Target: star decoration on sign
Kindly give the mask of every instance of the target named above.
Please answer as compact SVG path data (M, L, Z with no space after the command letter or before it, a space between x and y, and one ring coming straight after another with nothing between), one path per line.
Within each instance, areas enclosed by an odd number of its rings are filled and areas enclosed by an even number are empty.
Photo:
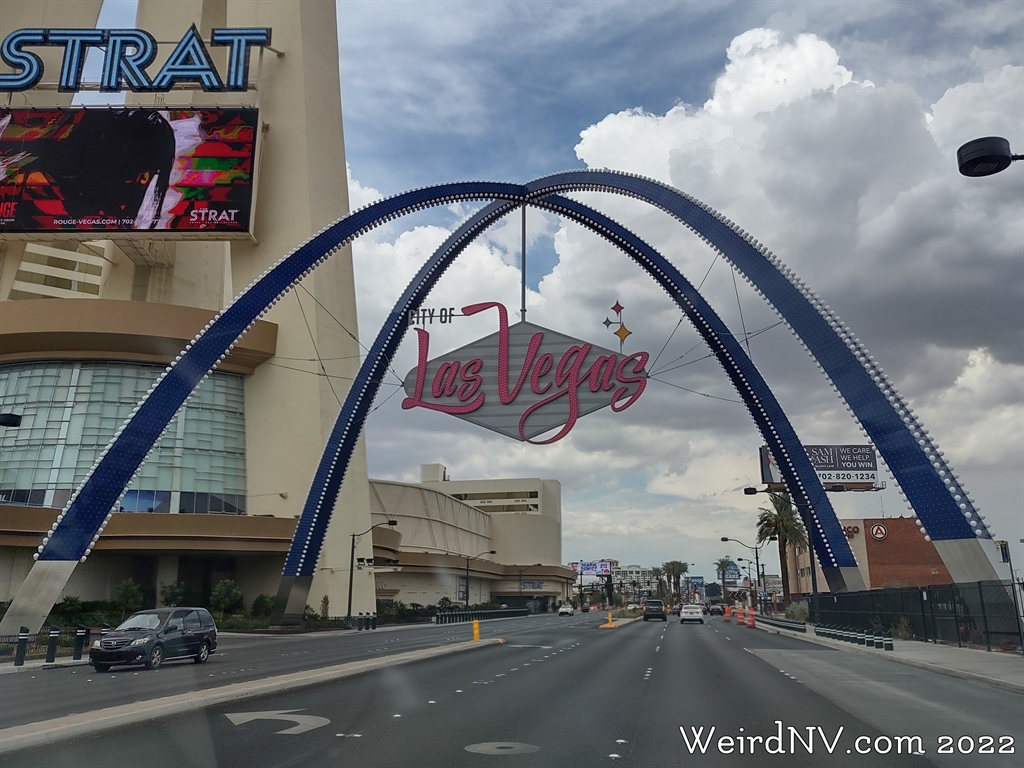
M614 324L619 327L612 333L619 338L620 344L620 354L622 351L624 342L632 333L624 324L622 314L624 308L617 299L615 303L610 309L616 314L617 320L612 322L607 316L603 323L607 329Z

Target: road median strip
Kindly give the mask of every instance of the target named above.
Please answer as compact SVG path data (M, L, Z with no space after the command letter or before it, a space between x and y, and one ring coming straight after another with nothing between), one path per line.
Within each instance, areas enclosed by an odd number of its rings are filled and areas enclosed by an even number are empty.
M136 723L201 709L225 702L295 689L363 674L387 667L444 656L481 647L505 643L500 637L422 649L373 659L350 662L320 669L310 670L138 702L7 728L0 731L0 756L27 748Z

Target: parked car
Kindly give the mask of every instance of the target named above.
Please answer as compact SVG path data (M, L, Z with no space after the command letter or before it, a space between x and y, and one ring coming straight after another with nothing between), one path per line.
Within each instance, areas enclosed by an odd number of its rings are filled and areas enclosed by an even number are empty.
M685 605L681 607L680 618L680 622L685 623L689 621L697 621L704 624L703 611L701 607L697 605Z
M564 603L559 607L558 611L558 615L561 616L565 615L570 616L574 616L574 610L572 605L568 603Z
M659 600L646 600L644 606L643 619L645 622L652 618L657 618L667 622L667 616L663 601Z
M90 664L99 672L105 672L115 665L144 665L146 669L157 669L167 660L190 658L197 664L206 662L217 646L217 629L212 615L204 608L186 608L149 609L135 613L115 629L93 642L89 655Z

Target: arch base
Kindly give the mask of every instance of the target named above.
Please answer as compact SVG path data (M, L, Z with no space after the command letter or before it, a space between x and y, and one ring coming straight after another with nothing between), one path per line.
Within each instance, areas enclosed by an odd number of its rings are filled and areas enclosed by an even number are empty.
M282 575L270 620L271 626L296 626L301 624L313 581L313 576L307 575L290 576Z
M62 592L78 564L78 560L39 560L34 563L3 618L0 622L0 635L18 635L21 626L28 627L29 632L34 634L40 631L53 606L59 601Z

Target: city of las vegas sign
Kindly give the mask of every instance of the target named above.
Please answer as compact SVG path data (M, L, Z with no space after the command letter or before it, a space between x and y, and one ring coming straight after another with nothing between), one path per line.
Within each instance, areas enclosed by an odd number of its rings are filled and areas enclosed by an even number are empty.
M617 413L633 405L646 389L649 354L643 351L622 354L525 321L509 326L507 309L501 303L487 302L462 307L462 315L469 316L492 309L497 313L498 331L433 359L429 358L430 333L417 326L418 364L405 376L402 409L423 408L449 414L512 438L534 444L551 444L567 436L580 417L610 406ZM556 429L556 433L543 439L536 439Z

